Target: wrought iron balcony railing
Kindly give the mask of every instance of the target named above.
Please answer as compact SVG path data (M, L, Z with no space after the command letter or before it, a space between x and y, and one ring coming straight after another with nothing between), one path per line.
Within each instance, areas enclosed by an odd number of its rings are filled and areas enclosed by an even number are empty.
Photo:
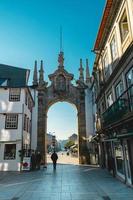
M103 127L105 127L120 120L125 116L131 112L133 112L133 85L132 85L115 101L102 115L102 123Z

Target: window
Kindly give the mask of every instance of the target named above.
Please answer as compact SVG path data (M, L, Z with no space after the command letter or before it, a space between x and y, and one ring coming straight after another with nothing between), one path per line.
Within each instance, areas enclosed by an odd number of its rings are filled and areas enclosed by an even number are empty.
M20 88L10 88L9 95L9 101L15 101L13 102L20 101Z
M120 81L115 88L116 96L116 98L120 98L118 97L122 95L120 94L122 94L124 90L122 81Z
M108 57L106 52L103 62L104 66L104 68L105 76L108 72L109 70Z
M117 57L117 46L116 39L115 35L114 35L110 44L111 53L112 59L113 62Z
M127 17L126 11L125 10L122 16L119 24L120 28L121 40L123 42L128 34L129 32L128 22Z
M26 127L27 123L26 125L27 121L26 123L27 117L25 113L24 118L24 129L26 132Z
M129 87L128 91L128 93L129 101L130 109L133 110L133 66L129 71L126 76L127 84L128 89Z
M17 129L18 123L18 114L7 114L6 117L6 121L5 128L8 129Z
M113 103L113 98L112 91L107 97L107 106L110 107Z
M32 108L32 103L30 98L28 98L28 108L31 112Z
M28 102L28 95L26 91L25 93L25 102L26 106Z
M101 104L101 108L102 114L105 110L105 102L103 100Z
M127 84L128 89L133 83L133 66L129 71L126 76Z
M29 118L27 118L27 132L29 132Z
M29 133L31 133L31 121L30 119L29 128Z
M124 166L124 158L123 153L122 146L120 142L120 141L116 142L114 144L114 149L116 162L117 172L123 175L124 175L125 171Z
M14 160L16 157L16 144L5 144L4 155L4 160Z

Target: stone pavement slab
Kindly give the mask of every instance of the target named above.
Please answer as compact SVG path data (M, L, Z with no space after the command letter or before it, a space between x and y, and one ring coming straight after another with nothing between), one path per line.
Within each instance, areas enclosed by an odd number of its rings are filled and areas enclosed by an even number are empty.
M133 199L133 190L114 178L107 172L97 167L84 166L76 165L72 165L58 164L56 172L55 170L54 172L50 163L47 168L48 169L43 169L39 171L18 173L20 172L0 172L0 200L60 200L129 200Z

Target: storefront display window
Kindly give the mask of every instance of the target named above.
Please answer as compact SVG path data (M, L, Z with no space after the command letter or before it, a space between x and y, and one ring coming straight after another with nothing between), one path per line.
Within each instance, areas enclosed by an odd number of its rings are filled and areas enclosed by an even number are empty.
M14 160L16 157L16 144L5 144L4 156L4 160Z
M131 178L130 167L129 161L128 148L127 144L124 144L125 152L125 160L127 168L127 177L130 178Z
M121 173L119 174L123 175L125 174L124 164L124 160L122 146L120 143L120 141L116 142L115 141L114 146L115 155L116 163L117 173Z

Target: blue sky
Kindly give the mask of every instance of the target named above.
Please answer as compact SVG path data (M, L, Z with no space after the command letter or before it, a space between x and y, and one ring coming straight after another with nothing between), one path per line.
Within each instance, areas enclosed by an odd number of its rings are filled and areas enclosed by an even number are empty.
M105 3L105 0L36 0L0 0L0 63L7 64L24 68L29 68L31 71L30 83L31 83L32 71L34 64L34 60L37 60L39 64L40 60L44 60L45 75L45 79L48 80L47 78L48 74L53 73L57 66L57 61L59 50L60 36L59 38L60 27L61 24L63 28L63 47L65 59L65 68L70 72L74 73L77 80L78 76L79 60L82 57L84 64L87 57L89 60L90 66L92 70L94 59L94 55L91 51L93 48ZM68 110L73 112L70 105ZM71 132L75 132L74 128ZM54 107L59 111L59 108Z
M71 134L75 133L77 134L78 125L77 116L77 111L76 107L75 107L69 103L65 102L59 102L50 107L49 111L48 112L48 132L52 134L57 136L57 139L67 139Z

